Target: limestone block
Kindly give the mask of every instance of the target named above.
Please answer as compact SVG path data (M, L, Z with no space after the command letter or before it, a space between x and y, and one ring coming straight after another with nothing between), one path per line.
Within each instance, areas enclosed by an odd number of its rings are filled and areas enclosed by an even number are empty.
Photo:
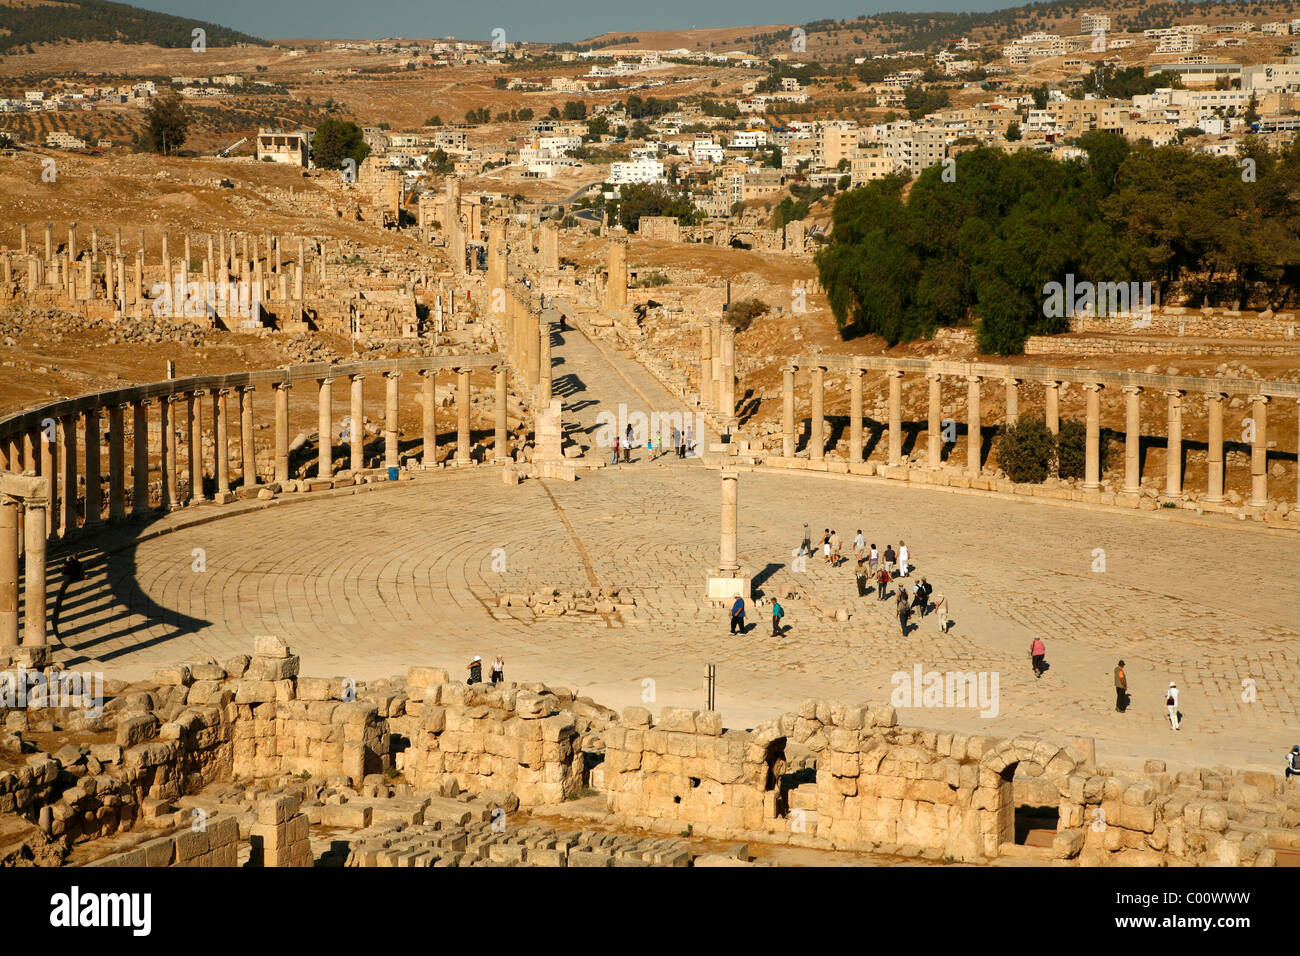
M869 715L869 723L871 727L892 727L897 726L897 717L895 709L890 705L883 706L872 708Z
M258 657L273 658L284 658L290 655L290 648L283 639L277 636L264 636L254 637L254 655Z
M695 733L695 712L687 708L671 707L663 707L655 725L659 730L672 731L690 734Z
M251 660L245 676L249 679L267 681L276 681L297 677L299 672L300 658L295 655L289 655L282 657L266 657L259 655L254 655Z
M1122 801L1124 805L1136 807L1150 804L1155 796L1155 789L1148 781L1140 781L1127 786L1122 795Z
M407 685L413 699L421 699L414 696L416 692L422 693L429 685L437 683L447 683L451 680L449 672L445 669L429 666L413 666L407 669Z
M159 723L158 718L152 714L144 714L119 718L116 730L116 744L123 748L130 748L155 737L158 731Z
M1051 854L1054 859L1072 859L1078 856L1084 846L1084 832L1080 829L1059 830L1052 839Z
M235 703L240 704L251 704L268 702L276 700L276 684L267 681L239 680L232 683L235 694Z
M860 735L856 730L852 731L845 729L835 729L828 736L830 751L846 754L853 754L855 758L854 762L856 765L856 757L860 747Z
M247 670L250 659L248 655L238 655L221 663L229 678L233 680L241 678Z
M187 686L192 683L193 679L189 665L182 663L158 669L154 673L152 679L153 683L163 686Z

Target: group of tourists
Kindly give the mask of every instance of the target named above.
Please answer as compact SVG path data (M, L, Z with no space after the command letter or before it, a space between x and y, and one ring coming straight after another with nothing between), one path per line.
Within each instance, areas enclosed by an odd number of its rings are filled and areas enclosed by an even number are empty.
M469 673L467 685L482 683L482 657L476 654L467 667ZM504 661L498 654L491 666L490 678L492 685L501 684L504 680Z
M673 450L679 459L685 459L695 446L693 430L690 426L680 429L674 426L670 435L671 445L666 444L662 431L648 437L646 443L646 449L651 461L654 461ZM611 455L611 464L616 466L619 462L630 463L630 451L635 445L633 426L629 424L624 437L615 437Z

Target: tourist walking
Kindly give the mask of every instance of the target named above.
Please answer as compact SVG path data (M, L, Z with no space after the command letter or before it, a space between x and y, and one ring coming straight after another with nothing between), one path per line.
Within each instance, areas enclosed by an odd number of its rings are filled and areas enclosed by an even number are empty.
M629 423L626 429L625 438L628 445L632 444L634 440L634 431L633 426Z
M784 611L778 600L774 599L772 609L772 636L781 636L782 632L781 620L784 616Z
M908 621L910 614L910 601L906 589L900 586L897 590L896 609L899 620L901 632L904 637L907 633Z
M654 458L661 457L665 452L664 442L662 432L657 432L655 436L655 448L657 449L657 453Z
M923 620L925 616L927 600L927 596L924 588L922 584L918 582L912 589L912 598L911 602L912 610L918 613L918 618Z
M869 573L874 577L879 565L879 553L875 544L871 543L868 558L868 563Z
M832 567L838 567L841 562L842 540L838 531L832 531L830 539L831 557L831 563Z
M619 439L615 437L613 445L611 461L611 465L617 465L618 463L620 443Z
M1116 711L1121 713L1125 712L1128 703L1127 686L1127 681L1125 669L1125 661L1120 659L1114 671L1114 682L1116 693Z
M939 619L939 625L941 633L947 634L949 627L949 608L947 599L945 595L941 594L936 600L934 610Z
M1036 678L1040 678L1045 669L1044 665L1045 647L1043 642L1040 637L1035 637L1031 643L1030 652L1032 663L1032 668Z
M623 463L630 463L630 459L631 439L629 438L622 443Z
M878 593L878 600L884 600L886 595L886 591L890 576L887 568L881 567L876 574L876 578Z
M688 449L688 453L694 453L695 449L695 442L693 434L693 427L688 426L686 430L686 437L685 442Z
M823 558L829 564L831 555L831 547L830 543L831 537L831 530L828 528L824 530L824 535L821 543Z
M855 575L859 598L867 596L867 577L863 565L863 559L858 559Z
M73 552L64 562L62 568L62 581L56 597L50 623L51 631L54 637L59 638L58 624L65 596L71 585L85 579L85 572L77 551Z
M909 564L910 556L909 551L905 543L900 540L898 552L899 574L900 577L906 577L910 569Z
M497 655L491 667L490 674L491 684L496 685L504 681L504 662L500 655Z
M1295 745L1288 755L1285 773L1284 782L1289 783L1289 777L1300 775L1300 745Z
M923 592L923 598L921 616L924 617L929 609L931 599L933 592L933 588L926 578L922 577L920 581L920 587Z
M567 331L566 320L566 315L562 313L559 320L559 330L563 332Z
M477 684L482 682L481 666L482 658L476 654L468 666L469 676L467 682L470 685Z
M1172 729L1175 731L1180 731L1180 725L1179 702L1180 694L1175 682L1171 681L1169 684L1165 702Z
M855 559L860 565L865 555L866 547L866 543L864 535L861 529L858 529L857 534L853 542Z
M891 576L896 575L896 555L891 545L887 545L883 556L886 570L888 570Z
M743 597L738 596L732 606L730 618L730 633L735 634L738 628L742 635L745 630L745 603Z
M655 458L655 443L654 436L648 436L646 447L649 460L654 462Z

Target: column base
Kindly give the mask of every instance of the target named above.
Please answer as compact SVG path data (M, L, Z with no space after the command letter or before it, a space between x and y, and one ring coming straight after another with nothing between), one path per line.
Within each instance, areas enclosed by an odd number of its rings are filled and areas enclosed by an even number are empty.
M474 464L473 460L469 458L456 458L453 463L457 467L470 466Z
M24 667L29 670L41 669L49 665L52 661L53 649L48 645L19 645L0 648L0 664L5 664Z
M237 496L233 491L217 492L212 499L212 503L222 505L231 503L237 500Z

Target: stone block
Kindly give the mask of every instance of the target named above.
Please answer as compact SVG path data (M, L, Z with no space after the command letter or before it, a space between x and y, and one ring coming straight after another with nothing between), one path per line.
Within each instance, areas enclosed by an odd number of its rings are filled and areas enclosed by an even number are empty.
M116 742L119 747L130 748L152 739L157 735L159 727L158 718L151 713L120 718L116 730Z
M262 635L254 637L254 656L269 658L284 658L290 656L290 648L284 640L277 636Z
M653 717L650 711L644 707L632 706L624 709L622 713L622 721L625 727L632 729L648 729L653 726Z

